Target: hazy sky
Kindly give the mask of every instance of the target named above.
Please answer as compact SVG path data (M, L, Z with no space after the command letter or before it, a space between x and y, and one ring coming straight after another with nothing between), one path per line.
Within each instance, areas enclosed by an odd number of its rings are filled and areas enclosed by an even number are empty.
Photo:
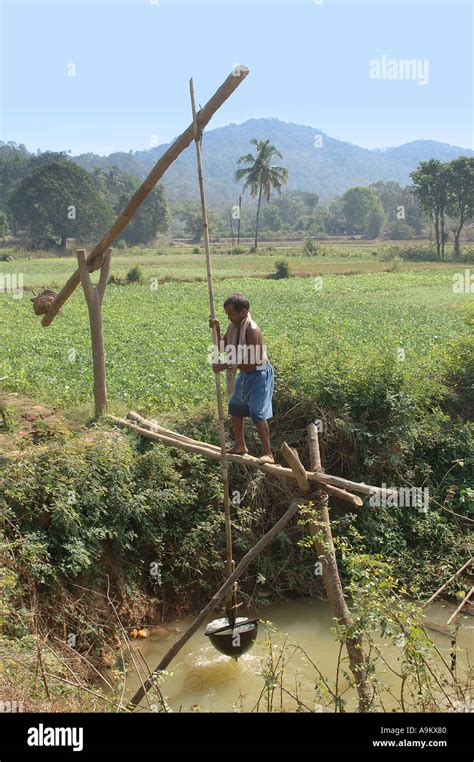
M342 2L338 0L285 0L186 2L179 0L64 0L31 2L2 0L2 64L1 139L25 143L29 150L71 150L73 154L90 151L106 154L116 150L142 149L171 140L190 123L188 80L193 75L197 100L203 105L238 62L251 68L248 78L212 120L210 128L269 115L313 127L335 137L369 148L392 146L418 139L432 139L472 148L472 7L470 2L449 0ZM419 62L408 78L391 78L401 58ZM382 62L383 55L397 63Z

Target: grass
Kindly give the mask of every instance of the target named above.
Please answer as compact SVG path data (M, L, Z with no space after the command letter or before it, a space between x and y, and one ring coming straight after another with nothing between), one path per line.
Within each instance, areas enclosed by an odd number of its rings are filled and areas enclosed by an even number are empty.
M275 260L284 256L291 258L292 277L336 273L348 273L389 271L393 266L392 261L385 258L392 256L394 242L368 244L357 242L349 244L318 243L321 252L316 256L302 255L302 246L279 246L262 244L258 254L229 255L227 246L213 245L213 272L215 279L229 279L243 277L268 277L275 269ZM124 278L131 268L139 264L143 270L145 279L150 283L151 279L164 280L193 281L206 279L204 249L198 254L192 254L193 248L146 249L140 246L121 253L116 249L114 253L111 271L116 277ZM14 262L0 262L0 274L13 275L22 273L24 289L29 290L47 286L58 289L77 268L74 256L63 257L43 256L39 258L30 252L4 250L14 256ZM421 263L409 264L397 263L397 267L415 269L445 269L448 265L433 263Z
M331 273L319 279L257 280L245 276L242 258L229 258L240 263L241 277L216 282L215 292L219 316L224 326L227 320L220 305L228 294L239 290L249 295L251 311L263 329L269 354L277 373L277 383L290 385L296 398L301 389L318 400L337 382L338 394L360 383L369 384L384 367L392 368L412 395L422 398L429 385L431 393L437 385L441 388L450 357L450 347L465 330L464 317L469 295L452 293L452 275L458 269L451 266L364 273L342 277ZM145 412L175 411L190 412L214 398L214 386L206 356L210 341L207 283L203 282L165 282L152 289L147 282L141 286L109 286L105 297L104 318L109 398L119 409L136 407ZM5 349L0 359L0 376L7 376L7 388L24 392L42 402L66 406L87 403L92 397L90 337L86 304L79 288L50 328L43 328L26 294L19 300L8 294L0 294L0 316ZM48 273L48 260L34 262L38 275Z

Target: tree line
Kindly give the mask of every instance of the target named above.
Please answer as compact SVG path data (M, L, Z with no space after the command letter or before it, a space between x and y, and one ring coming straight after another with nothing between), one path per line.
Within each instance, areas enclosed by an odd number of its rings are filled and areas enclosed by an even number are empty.
M65 250L67 238L71 238L83 244L99 240L140 184L139 179L115 167L105 170L96 168L91 173L78 166L63 152L45 152L31 155L14 144L0 144L0 234L4 236L8 232L17 237L24 237L32 249L43 248ZM118 239L130 245L148 243L169 229L170 213L163 185L157 184Z
M287 235L321 240L333 235L360 236L373 240L383 235L391 239L407 239L433 231L438 259L443 260L449 230L453 234L455 260L460 258L460 239L463 228L472 220L474 212L474 157L461 157L445 164L434 160L421 162L412 174L413 185L404 187L393 181L374 183L368 186L354 186L322 207L316 193L300 191L282 191L288 180L288 170L275 161L283 158L279 150L268 140L251 140L256 151L241 156L236 163L235 180L242 185L235 206L224 211L209 209L209 227L211 236L230 235L240 243L240 237L253 237L256 252L260 230L268 237ZM0 142L0 236L9 232L15 237L25 237L30 247L64 250L69 237L83 244L97 242L140 184L140 180L116 167L87 171L76 164L64 153L47 152L29 155L24 146ZM119 238L129 245L152 243L158 235L168 234L171 221L173 234L186 235L197 243L203 234L200 205L191 199L169 208L164 187L160 183L146 199Z

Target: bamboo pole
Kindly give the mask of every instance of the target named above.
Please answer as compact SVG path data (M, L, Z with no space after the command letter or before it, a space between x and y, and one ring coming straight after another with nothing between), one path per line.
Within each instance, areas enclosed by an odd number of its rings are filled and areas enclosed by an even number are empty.
M146 438L201 455L210 459L221 460L221 451L217 446L189 438L175 433L170 430L148 422L148 428L143 427L134 422L111 415L107 415L109 419L120 426L128 428ZM261 464L259 458L248 455L227 454L227 461L238 463L242 465L258 469L282 479L294 480L295 476L290 468L286 468L276 464ZM320 488L332 495L339 498L357 508L363 504L359 497L339 488L327 483L320 483ZM311 472L306 472L307 477L311 483L314 483L313 477L318 475Z
M396 497L398 494L397 490L377 487L363 483L356 482L340 477L329 474L316 472L310 472L309 477L310 481L317 482L321 484L330 484L349 491L354 491L367 496L379 495L381 497Z
M189 84L194 130L199 187L203 226L203 234L205 250L210 317L212 321L216 319L212 271L208 220L204 184L202 161L202 128L199 127L195 104L193 81L191 77ZM223 487L223 504L225 519L226 553L226 570L228 578L232 573L233 566L232 559L232 535L229 494L229 487L224 417L220 373L214 373L215 384L219 423L220 459ZM236 591L235 586L226 598L226 611L229 622L233 627L235 621L236 599ZM217 327L213 324L212 329L213 342L215 349L216 363L218 360L219 352Z
M87 262L90 272L98 268L96 260L100 257L129 223L136 211L169 167L176 159L190 144L194 137L194 125L192 122L159 159L144 181L121 212L112 226L90 253ZM235 68L204 107L197 113L198 126L201 130L208 124L212 117L246 77L250 71L244 66L240 66ZM50 304L48 309L42 320L42 325L46 327L50 325L61 308L80 283L80 277L78 269L69 279L63 288Z
M160 442L202 455L211 459L220 460L220 449L215 445L201 442L148 422L149 427L145 428L132 421L109 415L109 419L118 425L123 426L135 431L145 438ZM283 467L277 464L261 464L259 458L249 455L240 455L227 453L227 460L264 471L280 478L293 480L295 478L291 469ZM360 507L362 503L360 498L342 489L333 486L328 480L336 480L340 478L324 474L325 480L319 479L320 474L306 471L306 476L312 482L320 483L320 487L329 493L341 499L351 503L355 507ZM356 489L359 485L364 491L366 486L354 483ZM372 486L372 490L378 489Z
M161 433L180 441L190 443L202 445L202 443L192 438L176 432L161 425L155 422L149 421L133 411L130 411L126 417L141 427L153 432ZM219 450L218 446L206 443L207 447L217 450Z
M462 601L447 622L447 625L450 625L453 620L455 619L462 609L466 603L467 603L474 592L474 586L470 588L470 592L464 597Z
M458 576L472 563L473 559L471 556L468 561L449 578L430 598L429 600L424 603L422 608L426 607L432 602L433 602L438 595Z
M136 423L143 428L156 432L164 434L177 440L202 446L203 443L181 434L175 432L156 423L152 423L135 412L131 410L127 415L128 418ZM363 501L358 497L346 491L332 485L324 484L322 487L328 494L350 503L357 508L363 506ZM206 447L215 451L219 451L218 447L212 444L206 443ZM288 469L284 469L288 476L292 478L292 472ZM271 465L277 465L278 470L282 468L276 464ZM229 460L229 453L227 457Z
M253 560L273 539L284 527L296 513L301 501L294 499L287 510L268 532L263 536L243 558L235 569L205 607L201 611L193 622L168 651L154 670L151 676L135 694L129 703L128 708L132 710L138 705L144 696L152 687L154 678L169 665L172 660L210 614L217 608L228 593Z

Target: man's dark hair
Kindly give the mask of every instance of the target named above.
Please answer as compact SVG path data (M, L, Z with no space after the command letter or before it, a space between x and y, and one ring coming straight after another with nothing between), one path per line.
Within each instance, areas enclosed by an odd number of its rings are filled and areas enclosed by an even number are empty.
M228 297L224 303L224 308L229 305L232 305L236 311L240 313L244 309L249 309L249 300L242 294L234 294Z

